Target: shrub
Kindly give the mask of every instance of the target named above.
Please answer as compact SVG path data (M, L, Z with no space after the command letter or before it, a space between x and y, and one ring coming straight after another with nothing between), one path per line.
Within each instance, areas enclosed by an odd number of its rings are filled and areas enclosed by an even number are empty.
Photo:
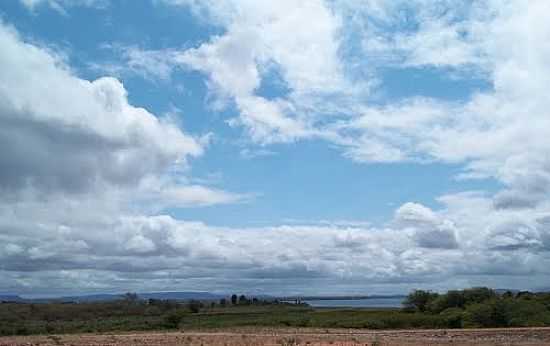
M448 308L439 314L444 321L445 323L448 328L462 328L463 326L463 322L464 312L462 309L455 307L451 307L453 308Z
M163 326L168 329L174 329L178 328L184 317L184 313L180 311L173 311L175 312L171 312L164 316L163 321Z
M482 303L477 303L469 305L466 309L465 320L465 326L474 327L504 327L508 325L508 319L505 302L501 299L495 299Z

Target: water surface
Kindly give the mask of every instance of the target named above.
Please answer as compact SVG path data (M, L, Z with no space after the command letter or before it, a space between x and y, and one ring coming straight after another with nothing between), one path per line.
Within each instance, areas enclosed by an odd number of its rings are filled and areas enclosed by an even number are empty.
M364 308L398 308L402 307L403 297L392 297L390 298L372 298L364 299L342 300L305 300L304 302L308 304L313 307L341 307Z

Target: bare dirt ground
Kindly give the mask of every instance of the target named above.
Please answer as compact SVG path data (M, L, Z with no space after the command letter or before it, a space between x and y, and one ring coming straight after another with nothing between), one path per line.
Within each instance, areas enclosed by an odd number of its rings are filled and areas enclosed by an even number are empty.
M550 328L481 329L463 330L403 330L389 331L326 329L277 329L255 328L240 328L231 330L162 332L107 334L44 335L34 336L0 337L0 346L54 346L61 345L84 346L118 346L125 345L152 346L156 345L219 346L256 346L265 345L294 346L298 345L323 346L354 346L358 345L379 346L395 346L399 345L416 346L441 345L468 346L472 345L497 346L550 345Z

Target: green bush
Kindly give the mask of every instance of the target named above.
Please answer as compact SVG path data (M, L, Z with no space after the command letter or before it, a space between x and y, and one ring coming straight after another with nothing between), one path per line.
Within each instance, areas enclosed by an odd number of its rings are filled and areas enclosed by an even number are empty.
M497 298L481 303L474 304L467 306L465 316L465 326L472 327L518 327L541 326L546 326L550 325L550 312L544 304L538 301L531 299L517 299L509 298Z
M464 318L464 327L502 327L506 326L506 318L504 310L501 304L496 301L489 301L491 302L469 304L466 309L466 312Z
M444 311L440 312L439 316L444 320L447 327L450 328L463 328L464 311L463 309L455 307L451 307L444 310Z
M164 316L163 321L163 326L168 329L177 329L182 321L184 317L184 313L180 311L173 311Z

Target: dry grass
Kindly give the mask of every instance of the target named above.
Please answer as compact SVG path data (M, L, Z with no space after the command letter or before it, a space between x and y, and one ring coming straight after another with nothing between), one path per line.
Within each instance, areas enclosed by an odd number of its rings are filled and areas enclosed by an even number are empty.
M44 335L40 336L25 336L0 338L0 346L56 346L60 345L87 346L97 345L108 346L134 345L138 346L171 345L202 346L210 345L217 346L258 346L262 345L285 346L295 346L299 345L308 346L395 346L400 345L417 346L440 345L468 346L472 345L487 346L497 346L550 345L550 328L500 329L452 330L410 330L388 331L352 330L286 329L241 328L230 330L221 330L204 332L198 331L186 331L162 333L106 334Z

